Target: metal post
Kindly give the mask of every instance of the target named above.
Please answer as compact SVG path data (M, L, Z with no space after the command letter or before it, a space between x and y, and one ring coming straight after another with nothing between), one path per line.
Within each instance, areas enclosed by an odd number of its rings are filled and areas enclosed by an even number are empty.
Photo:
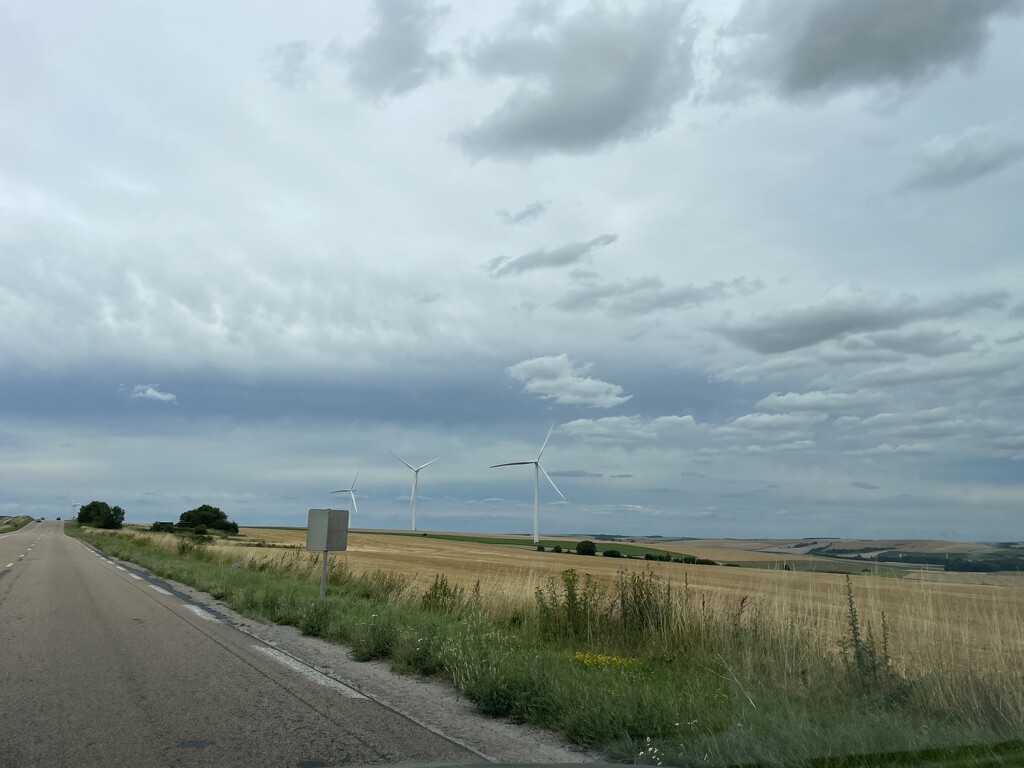
M328 550L324 550L322 554L322 570L321 574L320 597L325 598L328 567L328 557L329 555Z

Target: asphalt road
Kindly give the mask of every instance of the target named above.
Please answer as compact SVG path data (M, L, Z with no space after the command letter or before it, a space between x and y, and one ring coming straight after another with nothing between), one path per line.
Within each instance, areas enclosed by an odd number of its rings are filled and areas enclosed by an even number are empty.
M64 534L61 522L45 521L0 538L0 766L292 766L309 768L342 764L480 762L479 757L228 624L146 574L118 565Z

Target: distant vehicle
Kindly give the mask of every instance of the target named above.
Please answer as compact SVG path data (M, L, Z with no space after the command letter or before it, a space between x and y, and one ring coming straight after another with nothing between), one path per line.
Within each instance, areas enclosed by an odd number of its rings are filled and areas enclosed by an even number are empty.
M60 517L56 517L56 520L59 521L63 518Z

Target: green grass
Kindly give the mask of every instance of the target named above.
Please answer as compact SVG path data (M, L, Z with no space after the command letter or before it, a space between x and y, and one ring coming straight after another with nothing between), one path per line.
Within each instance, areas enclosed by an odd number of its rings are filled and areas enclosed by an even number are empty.
M12 517L7 517L0 522L0 534L4 534L13 532L19 530L35 520L35 518L28 516L16 516Z
M625 763L671 765L781 765L862 766L852 755L887 755L885 765L935 765L939 751L976 743L985 757L962 765L1020 765L1015 755L1000 755L994 744L1019 736L1021 724L1008 721L993 693L968 686L960 707L937 699L928 678L891 668L887 652L860 623L851 597L851 636L842 649L824 647L793 625L778 626L745 600L718 613L707 610L702 596L669 587L656 573L623 574L612 591L570 569L538 592L535 610L503 612L487 604L479 593L450 585L442 575L422 594L403 578L380 572L354 574L339 560L331 565L327 598L319 600L319 565L297 551L253 567L236 568L202 547L183 540L174 553L158 547L146 535L93 531L69 523L65 529L111 554L208 593L249 617L296 626L307 634L350 645L356 660L389 659L397 672L437 676L450 681L485 713L543 726Z

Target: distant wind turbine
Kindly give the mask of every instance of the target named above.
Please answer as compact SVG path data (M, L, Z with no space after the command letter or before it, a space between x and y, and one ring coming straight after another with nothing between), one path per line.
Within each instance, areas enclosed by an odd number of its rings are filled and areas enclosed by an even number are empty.
M354 513L358 513L355 494L356 482L358 478L358 475L361 469L361 464L357 469L356 475L348 489L341 489L329 492L332 493L349 493Z
M540 473L543 473L547 480L562 499L567 501L546 471L540 464L540 459L553 431L554 421L545 439L535 460L526 461L509 462L491 466L491 468L521 465L533 465L535 470L534 521L533 543L539 543L539 479Z
M393 457L397 459L412 471L414 475L411 498L412 514L412 524L411 531L417 531L417 520L416 522L417 510L418 475L421 470L434 463L443 457L440 456L418 467L414 467L394 453L389 451Z

